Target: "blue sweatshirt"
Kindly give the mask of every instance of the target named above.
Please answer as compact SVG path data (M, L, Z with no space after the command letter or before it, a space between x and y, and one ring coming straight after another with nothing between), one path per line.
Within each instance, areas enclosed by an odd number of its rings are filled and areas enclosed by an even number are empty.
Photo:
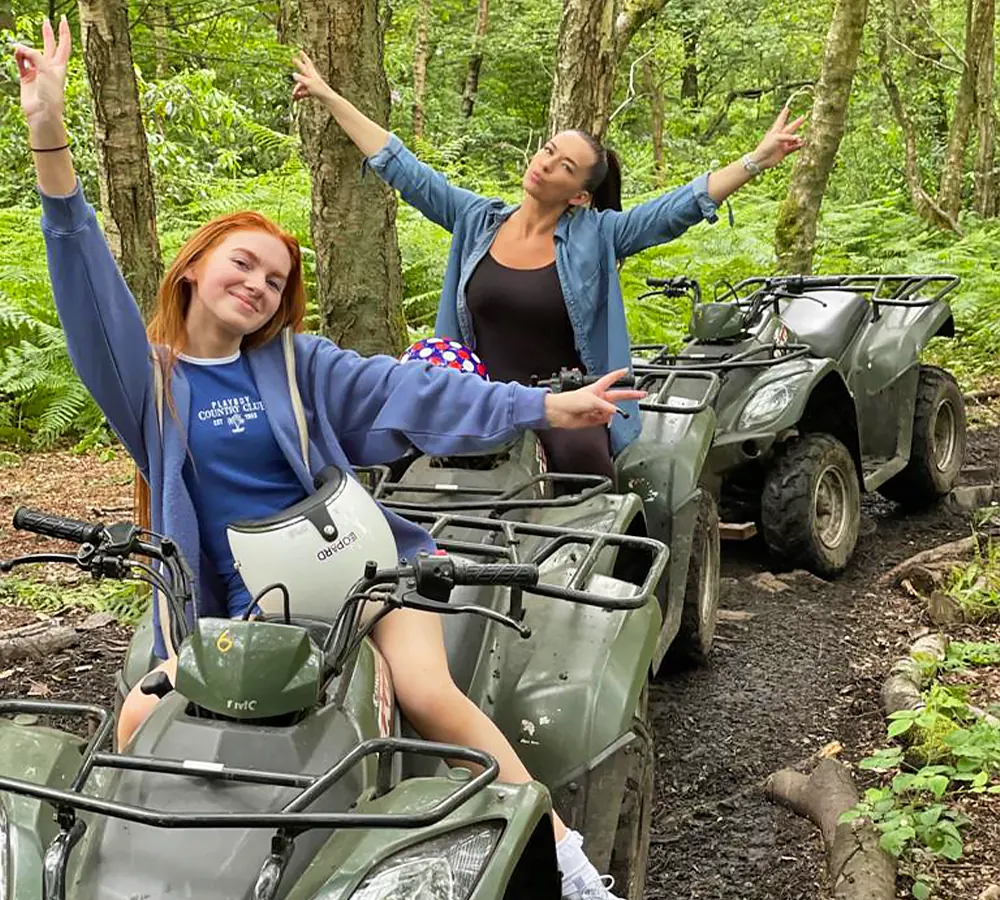
M514 384L489 382L430 366L401 365L388 356L362 357L321 337L301 334L295 337L296 377L309 428L309 468L302 459L280 341L276 339L246 354L276 441L306 492L312 492L312 476L331 463L349 472L353 465L374 465L397 459L412 445L432 456L484 451L513 438L523 430L547 428L543 391ZM164 410L162 441L155 401L151 350L139 310L109 250L92 208L84 199L79 185L69 197L42 196L42 223L55 301L74 366L150 486L152 529L174 539L194 571L198 590L196 615L226 617L225 593L203 560L196 511L182 475L188 445L182 424L190 420L190 388L180 365L171 374L170 388L176 415ZM433 547L431 538L422 528L384 509L402 558ZM158 657L166 657L160 627L156 627ZM158 626L158 604L153 605Z

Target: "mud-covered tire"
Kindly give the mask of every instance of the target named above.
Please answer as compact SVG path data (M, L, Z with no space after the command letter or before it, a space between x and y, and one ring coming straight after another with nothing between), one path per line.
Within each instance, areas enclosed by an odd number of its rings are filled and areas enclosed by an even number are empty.
M919 374L909 462L905 468L878 489L883 496L911 509L928 506L950 491L958 477L964 462L967 441L965 404L962 394L953 376L945 370L930 366L922 366Z
M655 750L652 734L645 719L635 718L632 728L638 739L632 745L631 759L618 819L609 870L615 881L614 895L627 900L639 900L643 898L648 862L655 775Z
M708 662L716 628L720 590L721 554L718 508L714 499L707 491L702 491L692 544L679 630L667 653L670 665L674 669L701 666Z
M763 538L772 552L785 564L806 569L826 578L840 574L847 566L855 550L860 524L860 487L855 462L846 446L831 435L817 433L804 435L785 448L771 466L765 478L761 504L761 526Z

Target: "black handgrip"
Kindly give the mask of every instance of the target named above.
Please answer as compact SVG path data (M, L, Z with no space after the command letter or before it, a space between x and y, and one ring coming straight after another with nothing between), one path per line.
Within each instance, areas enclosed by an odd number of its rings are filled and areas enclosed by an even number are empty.
M540 379L535 376L531 378L531 386L539 386L547 388L555 392L566 392L593 385L605 376L584 374L579 370L580 369L565 369L548 379ZM633 375L625 375L614 382L608 389L629 389L634 388L636 379Z
M454 584L459 585L499 585L515 587L532 587L538 583L539 573L537 564L477 564L454 558Z
M35 510L25 507L20 507L14 512L13 525L15 529L30 531L50 537L80 543L98 543L105 526L100 523L88 523Z

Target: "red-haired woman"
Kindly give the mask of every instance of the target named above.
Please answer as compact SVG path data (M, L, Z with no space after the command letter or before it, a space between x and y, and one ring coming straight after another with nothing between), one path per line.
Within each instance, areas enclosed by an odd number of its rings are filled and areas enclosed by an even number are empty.
M182 249L166 274L148 333L76 179L63 122L64 85L72 38L64 17L57 38L46 20L43 50L16 47L21 93L42 198L44 231L54 295L74 365L133 458L148 486L151 527L174 538L199 578L199 616L238 616L252 601L234 565L226 537L227 523L281 511L311 492L312 474L331 464L343 469L397 459L411 444L431 454L470 452L504 441L523 429L576 428L608 423L615 412L614 401L639 397L637 392L607 390L617 371L591 389L556 395L514 384L492 383L429 366L400 365L388 357L363 358L317 336L294 335L294 378L305 415L296 417L279 332L300 329L305 307L299 247L295 239L259 215L244 213L219 218L201 227ZM396 610L379 622L374 637L391 670L399 704L416 729L429 739L479 748L497 757L504 781L519 783L531 778L498 728L456 688L449 674L439 617L415 610ZM579 838L554 821L566 897L610 897L580 848ZM118 725L119 746L125 746L157 701L134 690L127 698ZM386 511L401 558L434 546L423 530ZM169 643L158 626L156 649L164 670L173 672ZM167 403L159 411L156 366L164 371ZM307 460L299 442L302 419L307 423Z

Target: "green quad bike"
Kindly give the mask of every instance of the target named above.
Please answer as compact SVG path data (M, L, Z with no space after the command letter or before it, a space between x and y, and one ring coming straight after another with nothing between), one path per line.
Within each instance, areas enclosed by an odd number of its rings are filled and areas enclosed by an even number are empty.
M142 691L163 698L123 751L106 750L113 723L112 711L87 703L0 699L0 900L118 900L190 898L201 900L515 900L561 896L550 817L553 799L570 824L583 830L590 859L617 878L617 891L634 900L642 896L649 832L654 756L645 718L645 689L658 606L650 599L666 565L667 549L657 541L628 535L473 517L424 514L442 553L381 571L371 562L332 620L294 617L295 600L281 583L264 588L284 594L283 615L245 620L193 618L193 586L175 543L124 523L104 527L21 509L14 526L80 544L77 554L42 553L2 562L2 571L32 562L67 562L103 578L130 578L154 582L169 611L167 620L179 652L176 685L162 672L149 673L149 623L133 639L122 686L142 680ZM394 701L388 667L367 636L379 615L401 606L444 613L450 661L458 684L493 717L539 779L523 786L498 784L498 763L484 752L409 738ZM38 715L93 720L89 740L32 723ZM326 480L290 521L316 523L316 504L324 502L343 477ZM364 620L361 609L372 599L384 604L373 619Z
M692 297L689 343L676 355L661 345L633 345L635 371L645 378L669 381L672 398L697 395L698 382L687 384L695 373L713 372L722 379L715 403L718 425L705 468L705 483L718 496L728 521L755 523L772 553L786 566L806 568L825 578L840 574L851 561L860 530L860 493L876 491L908 508L926 506L950 491L962 467L966 448L966 418L962 394L950 372L921 363L921 353L933 336L954 336L954 318L945 297L959 285L958 276L935 275L847 275L750 278L726 289L712 302L702 302L698 281L682 277L646 280L655 294ZM653 439L674 445L671 435L657 433Z
M508 520L649 536L670 548L667 570L655 589L660 613L650 668L654 675L665 669L706 663L713 642L719 601L720 563L718 516L714 496L700 485L703 468L715 430L715 414L712 403L720 381L714 373L695 373L687 380L688 396L667 401L661 378L655 376L625 377L616 386L648 390L648 398L640 403L644 435L614 461L618 483L629 489L610 494L602 477L548 472L545 454L536 435L530 431L511 443L487 453L441 458L413 455L375 495L397 511L416 516L427 507L454 512L488 511L493 516ZM533 378L531 383L555 391L576 390L598 379L566 368L548 379ZM670 434L670 443L654 440L659 434ZM556 496L566 490L577 491L569 497Z

